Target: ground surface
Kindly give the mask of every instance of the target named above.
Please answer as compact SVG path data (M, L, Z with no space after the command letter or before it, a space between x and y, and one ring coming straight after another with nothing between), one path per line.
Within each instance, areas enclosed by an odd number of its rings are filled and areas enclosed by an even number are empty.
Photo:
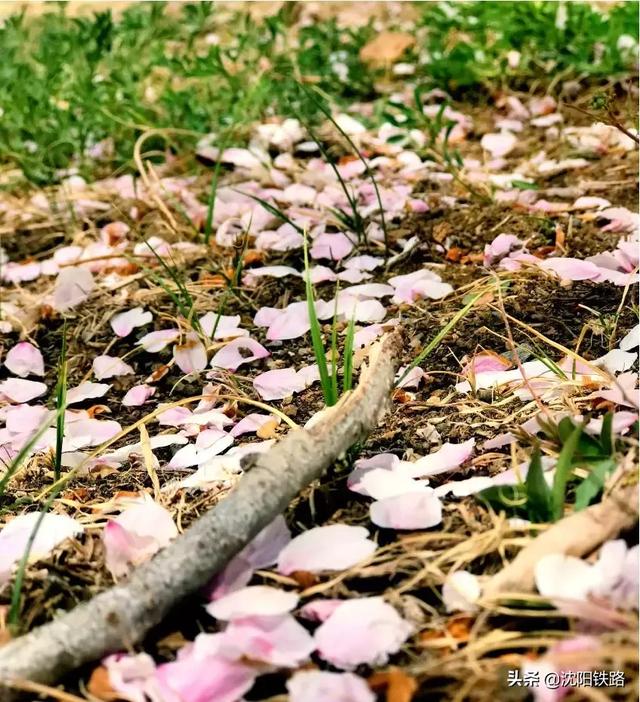
M523 546L560 517L601 500L616 480L634 480L637 444L637 204L636 82L629 69L608 79L584 78L568 70L550 83L528 75L447 93L434 85L414 95L411 67L394 71L402 50L371 80L377 94L327 105L311 90L311 125L301 107L287 123L279 111L242 126L244 144L212 138L167 144L141 128L126 163L118 134L90 145L92 156L57 164L72 171L34 169L24 135L13 134L16 160L6 159L0 209L3 257L0 441L5 467L0 506L3 521L49 509L31 548L30 564L18 564L35 523L26 521L21 533L0 532L0 584L5 637L31 630L106 588L166 544L243 479L238 446L264 450L294 425L302 426L325 405L328 390L317 377L318 350L311 341L304 274L310 268L325 352L342 385L354 319L354 380L373 340L398 324L406 331L400 375L391 410L368 440L292 503L284 517L293 536L332 523L365 527L377 548L343 567L330 562L343 545L328 545L324 563L285 569L273 556L232 587L267 585L300 595L294 614L305 630L288 641L269 639L256 607L259 591L247 592L246 618L283 660L247 645L199 698L187 676L193 650L186 646L201 632L229 631L233 625L204 613L202 598L191 598L138 648L156 661L111 657L66 680L67 699L172 699L160 679L179 700L474 700L561 699L559 692L509 684L519 671L603 671L624 673L624 687L567 683L567 699L634 699L637 695L637 537L622 532L614 561L617 580L605 582L603 555L585 553L585 564L550 564L554 583L497 600L483 600L481 589ZM300 606L382 596L397 614L377 611L334 624L334 637L300 655L318 626ZM337 687L323 694L300 670L352 671L368 683L339 699ZM560 491L561 514L534 510L546 493L522 481L539 450L552 496ZM56 419L56 395L80 387L88 392ZM214 687L237 671L241 667L245 687L235 692ZM138 308L149 313L124 330L115 315ZM155 411L192 396L189 415ZM150 351L148 333L171 328L175 334ZM567 450L568 428L584 424L578 449ZM139 666L129 687L122 685L122 660ZM235 434L233 427L252 412L259 415L247 433ZM557 484L561 459L571 467L566 490ZM501 494L498 477L515 468L517 476ZM613 418L611 440L598 432L605 416ZM580 600L581 612L568 611L562 598ZM349 662L336 640L351 637ZM47 522L51 515L67 515L74 523ZM340 607L316 616L330 624ZM411 465L432 454L417 475ZM594 583L582 593L587 570ZM65 441L56 449L56 424ZM311 368L305 381L293 372ZM304 237L311 253L305 269ZM133 424L146 418L146 433ZM212 647L210 666L221 658ZM346 686L346 674L330 683Z

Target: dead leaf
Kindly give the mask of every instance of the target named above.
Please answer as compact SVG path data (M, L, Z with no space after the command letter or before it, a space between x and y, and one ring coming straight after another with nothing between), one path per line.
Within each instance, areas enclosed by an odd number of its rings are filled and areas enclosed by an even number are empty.
M460 643L467 643L469 639L471 628L475 618L465 615L460 615L462 616L452 618L447 624L447 630L450 636Z
M244 252L243 259L243 265L251 265L257 263L261 263L264 259L264 252L254 249L250 249Z
M153 383L158 381L168 374L169 370L169 365L157 365L153 370L151 374L145 379L145 383Z
M387 65L398 61L409 47L413 46L415 42L415 38L408 33L398 32L382 32L369 42L362 47L359 54L360 59L366 63L380 65Z
M375 673L368 678L368 684L374 690L378 691L386 688L386 702L410 702L418 688L418 684L415 678L414 678L398 668L393 667L385 671Z
M459 262L466 252L462 249L454 246L449 249L446 254L446 260L453 262Z
M201 277L200 281L202 285L211 288L217 288L226 286L226 281L222 275L217 274L215 275L205 275Z
M407 404L413 401L412 395L401 389L396 389L393 394L392 399L393 403L403 404Z
M108 406L104 405L93 405L86 411L89 417L93 418L97 415L104 414L110 414L111 410Z
M432 236L434 240L438 243L442 244L446 239L449 236L453 233L453 227L450 223L445 221L446 222L440 222L434 225L432 232Z
M273 439L277 434L278 423L276 419L272 418L259 427L256 432L257 437L263 440Z
M87 687L88 691L95 697L106 702L110 702L121 699L121 698L111 685L107 669L103 666L98 666L93 671L88 682Z
M318 583L318 579L313 573L306 571L295 571L290 574L290 577L294 580L304 589L306 589L315 585Z

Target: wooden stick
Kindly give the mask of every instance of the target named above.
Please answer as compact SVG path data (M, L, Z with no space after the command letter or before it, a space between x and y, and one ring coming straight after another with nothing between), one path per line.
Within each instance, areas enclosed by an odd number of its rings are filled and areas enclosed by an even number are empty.
M14 694L8 685L13 680L27 680L48 684L53 683L66 673L111 652L126 649L141 641L149 630L161 621L178 602L203 587L248 543L278 515L282 513L299 491L321 476L323 471L358 441L366 437L376 426L388 407L402 345L401 333L395 332L384 337L371 351L369 366L363 369L358 387L331 409L309 430L294 430L267 452L253 455L253 465L227 497L197 520L187 531L149 562L135 570L127 582L109 589L71 611L0 648L0 700L11 700Z

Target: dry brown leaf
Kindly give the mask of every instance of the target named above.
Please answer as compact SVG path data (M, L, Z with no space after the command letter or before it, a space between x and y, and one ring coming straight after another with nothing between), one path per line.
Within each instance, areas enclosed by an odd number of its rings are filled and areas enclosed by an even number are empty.
M290 577L294 580L304 589L310 588L318 583L318 579L313 573L306 571L301 570L299 571L295 571L290 574Z
M257 437L263 440L273 439L277 434L278 421L274 418L272 418L259 427L256 432Z
M121 698L111 685L107 669L103 666L98 666L93 671L87 685L88 691L95 697L106 702L110 702L121 699Z
M407 49L415 43L415 38L408 33L396 32L382 32L369 42L362 47L359 54L361 60L366 63L380 65L386 65L394 63L400 59Z
M398 668L392 667L386 671L374 673L368 680L368 683L372 689L377 690L386 689L386 702L410 702L418 688L418 684L415 678L414 678Z
M158 381L168 374L169 370L169 365L157 365L153 370L151 374L145 380L146 383L153 383Z

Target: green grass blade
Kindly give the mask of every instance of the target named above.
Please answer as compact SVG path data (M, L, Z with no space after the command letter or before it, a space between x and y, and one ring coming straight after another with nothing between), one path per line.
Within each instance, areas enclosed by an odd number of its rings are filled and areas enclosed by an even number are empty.
M603 490L607 474L613 470L616 466L615 461L611 458L589 464L589 475L576 487L575 494L574 511L580 511L588 507L592 500Z
M613 419L613 412L609 411L604 415L600 437L600 444L604 454L609 456L613 454L614 448Z
M337 314L338 290L336 290L336 294L334 308L334 312L332 321L331 340L331 389L333 404L336 403L339 395L338 388L338 381L337 377L338 373L338 359L337 336Z
M305 235L305 230L293 222L283 211L260 197L244 192L240 190L234 189L237 192L252 199L261 205L264 209L280 219L294 227L299 233Z
M343 392L347 392L351 390L353 385L353 359L355 328L355 322L353 316L348 325L345 339L343 361Z
M554 520L559 520L562 516L564 507L565 499L566 486L571 475L573 466L572 461L583 431L583 426L582 424L575 427L564 443L558 458L556 465L552 491L552 503Z
M540 523L547 522L553 518L551 491L545 479L542 464L540 451L539 447L536 447L533 454L527 474L525 482L525 487L527 498L527 510L530 521Z
M59 374L56 391L56 407L57 411L56 426L56 444L54 464L54 473L55 481L60 480L62 454L65 425L65 418L67 387L67 376L68 368L66 334L66 321L63 327L63 331L60 360L59 365Z
M3 495L5 487L11 478L17 471L28 456L38 441L49 428L51 423L49 420L45 420L28 442L25 443L13 460L0 480L0 496Z
M304 244L305 286L308 312L310 321L310 332L314 354L318 367L321 386L326 405L331 407L334 403L332 392L332 381L329 375L326 358L322 341L321 332L319 321L316 313L313 287L310 280L307 237L305 233Z
M377 182L367 162L349 135L336 122L331 114L320 101L318 101L306 87L302 85L302 88L313 101L317 107L331 122L346 140L365 167L365 171L372 183L376 196L379 208L381 221L381 225L383 232L385 248L385 262L389 255L389 245L388 232L384 215L384 210Z
M429 354L433 352L446 336L469 312L475 305L478 300L486 294L483 292L475 295L454 316L440 331L408 366L400 378L396 382L396 388L403 381L411 370L420 364Z
M213 227L213 220L218 186L222 162L222 154L226 147L226 140L223 140L220 146L219 155L214 168L207 206L207 214L205 222L204 241L208 247Z
M326 162L331 168L336 176L348 202L353 214L352 216L353 226L361 242L364 241L365 234L364 229L364 223L359 213L356 199L350 191L339 170L315 133L310 124L305 121L298 113L294 113L309 133L311 137L318 147Z

